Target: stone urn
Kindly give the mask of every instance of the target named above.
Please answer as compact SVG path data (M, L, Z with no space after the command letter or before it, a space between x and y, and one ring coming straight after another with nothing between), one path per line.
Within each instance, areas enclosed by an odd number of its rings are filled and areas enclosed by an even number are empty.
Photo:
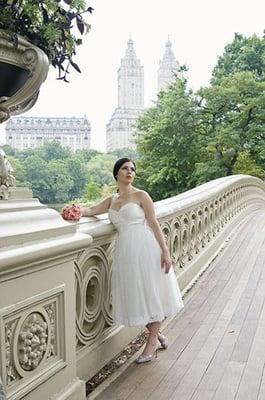
M21 36L17 34L17 42L8 31L0 30L0 123L4 122L12 115L18 115L30 109L36 102L41 84L46 80L49 67L49 62L45 53L40 49L29 42Z

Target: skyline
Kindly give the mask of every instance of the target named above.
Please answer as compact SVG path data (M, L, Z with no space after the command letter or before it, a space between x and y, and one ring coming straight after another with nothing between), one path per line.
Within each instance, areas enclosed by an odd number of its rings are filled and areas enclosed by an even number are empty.
M136 54L144 68L145 78L145 107L149 107L156 98L157 74L159 63L163 56L168 36L172 44L172 49L178 62L182 64L186 64L189 69L187 74L188 86L195 90L208 84L212 70L217 61L218 57L222 55L225 46L232 41L236 32L248 36L253 34L262 35L264 28L264 22L265 4L259 0L253 0L250 6L239 1L224 0L222 4L209 0L205 0L199 3L194 0L188 0L184 3L174 2L165 0L162 7L155 6L150 0L143 2L136 0L132 2L117 0L111 3L105 2L88 2L94 9L93 15L87 19L91 26L91 30L84 39L84 44L78 49L75 59L81 69L81 75L74 71L69 76L70 83L66 84L56 80L57 72L51 67L47 80L41 87L39 99L34 107L22 116L50 117L74 116L79 117L86 114L91 124L92 136L92 147L105 152L105 127L118 104L117 95L117 71L120 65L120 60L124 56L130 34L133 41ZM3 143L3 126L0 126L0 143Z

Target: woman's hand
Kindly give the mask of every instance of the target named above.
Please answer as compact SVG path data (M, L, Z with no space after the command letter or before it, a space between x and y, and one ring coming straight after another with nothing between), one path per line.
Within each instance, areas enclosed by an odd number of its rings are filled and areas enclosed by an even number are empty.
M169 249L162 251L161 258L161 265L163 269L164 267L165 273L168 273L172 265L172 261L168 250Z

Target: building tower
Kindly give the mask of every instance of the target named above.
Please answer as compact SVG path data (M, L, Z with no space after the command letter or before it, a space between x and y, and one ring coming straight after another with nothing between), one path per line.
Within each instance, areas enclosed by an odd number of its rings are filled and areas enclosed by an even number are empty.
M169 38L166 44L166 49L164 53L162 61L159 62L158 77L158 92L163 89L165 89L174 78L174 74L178 73L179 64L176 60L174 54L172 50L172 44Z
M121 60L121 64L118 70L118 106L113 113L109 122L107 125L106 136L107 152L110 152L116 149L126 147L131 148L135 148L135 144L133 139L133 135L135 130L135 124L136 120L143 110L144 106L144 69L136 55L134 48L132 39L130 38L127 43L126 55Z

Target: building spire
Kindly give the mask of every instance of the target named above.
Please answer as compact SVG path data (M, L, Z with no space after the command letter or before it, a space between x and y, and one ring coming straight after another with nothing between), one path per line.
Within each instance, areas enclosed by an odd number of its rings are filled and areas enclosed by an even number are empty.
M174 73L175 75L178 69L179 65L179 64L176 60L175 56L172 49L172 44L170 40L169 35L166 44L166 48L163 57L162 61L159 62L158 77L158 91L165 88L174 78Z
M144 69L136 55L132 38L130 33L127 43L126 54L121 60L120 66L118 70L118 106L115 110L107 126L106 134L107 146L107 151L113 151L114 149L127 147L131 148L135 148L135 142L134 135L136 127L136 121L138 117L142 112L144 108Z
M134 49L133 42L131 35L130 33L129 38L127 43L126 56L128 58L136 58L136 54Z

